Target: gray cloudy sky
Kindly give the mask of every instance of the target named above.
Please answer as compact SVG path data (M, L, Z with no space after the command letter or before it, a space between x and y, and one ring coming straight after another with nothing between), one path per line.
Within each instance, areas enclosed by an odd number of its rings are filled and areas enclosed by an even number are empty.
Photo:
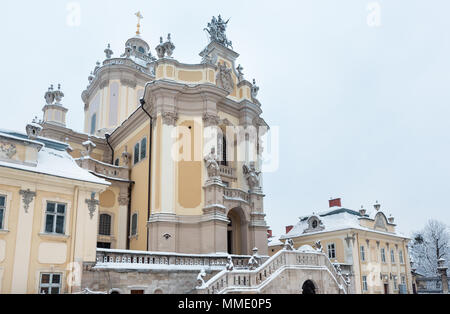
M41 0L37 1L3 1L0 14L2 74L0 80L2 95L2 108L1 128L24 130L25 124L36 115L42 117L43 95L50 84L62 83L65 94L64 104L69 108L68 126L76 130L82 130L83 106L80 96L88 82L87 78L96 61L104 58L103 50L110 42L116 56L123 52L125 41L134 34L136 22L134 13L141 9L144 15L142 35L154 49L160 36L170 33L176 46L174 57L181 62L192 63L201 61L198 53L207 45L207 37L203 30L212 15L222 14L226 18L231 17L227 35L233 42L247 79L256 78L261 89L259 98L263 105L265 119L271 126L280 126L280 169L265 175L266 209L268 222L279 236L285 225L296 224L299 216L326 209L330 197L342 197L344 207L358 209L363 204L367 209L377 200L396 217L400 230L406 233L422 228L428 218L436 218L450 224L449 196L450 84L450 1L434 0L373 0L211 1L111 1L83 1ZM81 8L79 25L67 9L69 2ZM380 7L380 21L369 9Z

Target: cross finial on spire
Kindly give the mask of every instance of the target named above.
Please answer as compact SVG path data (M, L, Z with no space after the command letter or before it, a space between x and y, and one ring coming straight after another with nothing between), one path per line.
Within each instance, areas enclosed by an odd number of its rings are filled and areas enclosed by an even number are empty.
M143 18L144 18L139 10L135 15L137 16L138 20L136 35L138 35L139 37L140 33L140 27L141 27L140 23Z

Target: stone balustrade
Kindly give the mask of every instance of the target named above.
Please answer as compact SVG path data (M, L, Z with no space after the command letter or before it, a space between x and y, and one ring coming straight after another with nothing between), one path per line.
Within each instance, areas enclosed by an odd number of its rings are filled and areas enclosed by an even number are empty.
M75 160L80 167L89 171L97 175L121 181L129 181L129 169L125 167L120 167L109 164L104 163L89 157L82 157Z
M236 180L237 178L236 174L236 170L233 168L228 166L222 165L220 165L220 174L222 177L229 178L229 179Z
M225 188L224 191L224 197L233 200L237 200L247 202L247 203L250 202L250 197L249 193L239 189Z
M202 287L197 288L197 294L220 294L237 289L243 289L247 291L255 290L266 282L278 271L284 267L293 266L304 266L306 268L310 267L328 269L332 275L336 280L337 285L341 287L346 294L347 290L347 284L344 278L337 271L325 254L316 252L306 252L282 250L268 260L261 266L255 270L251 270L239 269L231 271L224 270L215 276Z
M150 75L154 75L153 74L147 67L141 66L137 64L130 59L122 58L110 58L112 59L107 59L103 62L103 66L118 65L122 65L134 68L138 70L143 73ZM149 58L148 63L152 62ZM93 73L96 74L96 73L97 72Z
M97 267L109 268L122 267L129 269L138 268L136 269L145 268L150 269L157 266L159 267L190 268L193 270L198 270L202 268L213 268L221 270L226 267L228 255L226 254L198 255L169 253L149 252L128 251L101 249L97 249L96 264ZM248 262L251 256L238 256L232 255L234 265L238 269L244 269L248 268Z

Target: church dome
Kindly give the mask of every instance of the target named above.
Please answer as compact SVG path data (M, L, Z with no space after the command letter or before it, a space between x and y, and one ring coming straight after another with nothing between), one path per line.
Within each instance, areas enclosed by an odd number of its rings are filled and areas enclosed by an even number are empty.
M130 47L134 50L135 50L143 54L148 54L149 50L150 52L150 47L147 42L143 40L140 36L136 36L129 39L128 39L125 45L126 47Z

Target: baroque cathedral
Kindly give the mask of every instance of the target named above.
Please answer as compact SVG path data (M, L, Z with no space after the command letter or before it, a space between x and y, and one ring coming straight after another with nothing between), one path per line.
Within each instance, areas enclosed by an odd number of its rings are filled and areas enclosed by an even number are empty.
M341 293L347 291L348 282L333 266L325 255L307 246L296 252L289 242L276 255L269 258L268 245L268 228L265 218L263 184L261 172L264 137L270 129L262 117L262 106L258 99L259 87L246 79L231 41L226 37L227 22L220 16L213 18L206 28L210 41L200 54L199 64L184 64L174 57L175 45L170 34L154 48L155 54L140 33L142 15L138 13L137 34L126 41L123 53L116 56L109 44L106 49L104 62L98 62L88 78L89 84L81 95L84 106L84 130L80 132L66 127L68 109L64 107L61 87L50 86L44 97L43 119L27 125L25 133L0 129L0 293L253 293L297 293L308 278L315 282L316 293ZM279 274L289 272L289 281Z

